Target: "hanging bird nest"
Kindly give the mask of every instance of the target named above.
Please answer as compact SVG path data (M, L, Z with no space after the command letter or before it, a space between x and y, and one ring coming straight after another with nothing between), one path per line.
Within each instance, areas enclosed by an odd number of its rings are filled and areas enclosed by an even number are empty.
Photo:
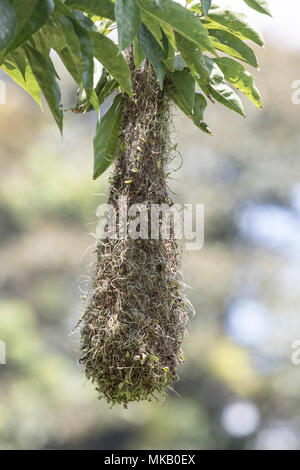
M81 323L81 362L84 366L86 376L95 384L100 398L104 398L111 404L121 403L126 407L129 402L153 399L166 394L167 389L172 387L176 372L176 366L184 361L181 346L185 335L187 319L187 305L181 290L181 278L178 270L181 254L172 229L171 236L164 240L161 235L156 239L141 239L123 238L99 240L96 248L97 260L92 270L90 291ZM132 78L135 100L126 98L119 151L111 181L109 201L117 210L120 197L126 197L129 205L140 203L145 205L150 213L151 204L172 204L167 191L166 174L170 151L169 131L170 115L170 104L165 92L160 89L155 73L148 62L136 71L131 55L128 61L132 69Z

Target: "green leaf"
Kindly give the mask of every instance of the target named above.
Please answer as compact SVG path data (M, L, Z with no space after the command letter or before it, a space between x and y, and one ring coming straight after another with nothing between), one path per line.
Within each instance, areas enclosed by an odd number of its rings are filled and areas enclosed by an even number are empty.
M243 65L230 58L225 57L215 59L215 62L220 68L224 74L225 79L242 92L255 104L259 109L262 109L262 103L261 99L260 94L254 82L252 75L245 69Z
M59 44L64 45L63 49L56 49L62 61L67 69L78 85L80 85L82 80L82 67L80 46L79 39L75 31L74 26L72 19L63 15L57 15L55 19L59 28L60 34L65 40Z
M187 65L180 54L176 53L174 59L174 70L177 71L181 71L188 68Z
M66 47L59 52L59 56L66 68L69 72L78 85L80 85L81 81L81 64L79 59L79 55L77 58L73 55L68 47Z
M117 22L118 30L118 36L119 46L121 50L126 49L133 41L137 34L141 24L141 17L140 10L135 0L116 0L115 7L115 17Z
M102 72L97 84L95 88L95 91L97 95L98 96L101 92L106 84L108 80L109 75L107 71L103 68L102 67Z
M93 41L89 34L78 22L73 20L73 25L79 41L80 49L80 56L82 68L82 80L86 94L89 99L93 91L93 84L94 62L94 50Z
M172 31L164 25L160 23L149 14L143 10L142 17L142 22L151 33L158 43L160 47L164 53L161 57L161 60L165 61L167 66L172 69L174 62L175 47L176 47L173 29ZM174 44L172 48L172 40ZM169 44L169 38L171 41Z
M14 65L7 61L1 66L4 71L19 85L27 92L29 93L42 109L40 88L37 82L30 66L27 60L25 60L25 69L24 71L20 69L18 64L16 62Z
M17 20L17 28L16 37L9 47L9 52L23 43L28 39L46 23L54 9L54 0L11 0L15 9Z
M203 25L210 29L222 29L229 30L229 32L232 32L241 39L249 39L261 46L265 45L264 44L264 40L262 34L253 26L249 23L247 18L244 14L240 13L234 12L228 9L217 8L210 11L208 21Z
M43 28L40 28L28 41L34 48L40 51L43 55L47 55L48 56L50 54L51 46L49 39L44 33ZM19 48L15 49L18 50L18 49Z
M120 85L122 89L126 91L130 95L132 95L131 73L128 65L125 59L119 49L114 43L114 42L105 36L100 33L90 32L92 38L94 43L94 54L97 59L101 62L103 66L117 81Z
M190 118L197 127L207 134L212 135L211 131L207 125L203 120L203 115L207 104L204 96L199 93L195 93L194 98L194 105L192 111L191 110L182 99L181 95L177 91L175 87L169 87L167 92L169 96L174 102L177 107L183 111L186 116Z
M234 91L226 84L223 73L217 64L209 57L205 56L206 67L208 71L209 75L209 87L208 85L209 94L213 97L219 102L230 109L235 111L245 117L245 115L242 103L240 99Z
M66 46L67 48L67 44L65 36L59 28L55 21L51 18L50 18L47 23L42 29L45 35L47 35L50 44L53 49L59 54L61 50L63 50Z
M0 51L7 47L14 37L16 32L16 16L15 11L12 5L9 0L0 0Z
M207 103L205 97L200 93L196 93L195 95L193 113L193 120L194 124L204 132L210 135L212 135L212 133L210 129L204 121L204 112L207 106Z
M208 36L206 29L190 10L171 0L138 0L139 5L142 10L144 10L160 22L172 28L183 36L194 42L200 47L213 53L215 52L214 48Z
M89 32L82 25L82 20L78 21L77 16L72 13L65 5L56 0L56 8L54 17L61 29L61 33L65 38L66 45L69 50L69 53L63 49L63 51L58 51L66 67L80 86L81 80L88 99L93 91L94 56L94 48L93 41Z
M266 14L270 16L272 16L270 10L269 11L268 1L266 0L244 0L245 3L252 8L257 11L261 13Z
M99 107L119 86L115 79L105 79L105 82L101 80L100 81L89 99L87 101L86 97L75 106L76 107L72 106L71 109L76 109L81 111L79 112L89 112L95 109L99 115Z
M142 23L141 27L138 33L138 37L140 44L142 53L147 57L153 66L157 74L161 89L163 88L164 79L166 71L166 67L163 61L166 58L165 53L162 49L159 44L151 33L146 26Z
M258 68L258 65L256 57L252 49L244 42L233 34L225 30L217 29L210 29L208 31L215 48L231 56L243 61L256 68Z
M44 95L55 120L61 132L62 132L63 120L63 113L62 109L60 89L56 80L55 71L54 67L50 59L45 57L38 51L29 46L24 46L26 53L28 59L35 77Z
M101 102L99 102L99 98L108 82L108 73L104 68L100 77L97 84L90 97L87 99L86 95L84 92L82 84L77 91L77 100L76 104L66 109L69 110L70 108L73 112L82 113L90 112L94 109L97 113L100 118L100 110L99 108L101 103L105 100L101 98Z
M98 30L97 26L94 23L92 19L91 19L82 12L78 10L73 10L73 14L76 19L81 25L83 27L87 30L89 31L93 31L97 32Z
M209 10L211 6L212 0L201 0L202 6L204 13L205 17L207 18Z
M194 78L200 86L208 92L207 85L208 87L208 74L202 51L193 43L180 35L176 32L176 40L177 46L179 50L184 61L188 67Z
M178 95L178 98L188 112L192 115L193 111L195 94L195 81L191 74L187 71L183 70L184 71L178 71L168 74L176 90L176 94Z
M162 23L161 28L163 32L163 42L164 40L164 36L166 37L167 43L168 48L167 46L168 51L166 61L166 65L169 70L174 71L174 63L176 48L176 43L175 34L172 28L163 24Z
M145 58L145 56L142 52L138 38L135 38L133 42L133 47L134 61L136 68L139 68L141 64Z
M10 61L12 62L14 66L16 66L21 73L24 80L25 80L26 70L26 57L24 51L20 48L13 51L9 54L7 55L6 60Z
M77 104L77 108L83 108L83 112L88 112L92 111L92 109L96 110L98 116L100 112L99 107L101 103L99 101L99 97L107 83L108 79L108 72L104 69L103 69L99 80L91 96L88 101L84 96L84 100L80 102L80 96L77 97L79 97L79 103ZM80 89L78 91L78 95L79 95Z
M112 105L98 124L97 123L96 134L94 140L94 169L93 180L97 179L113 162L116 157L120 130L123 114L123 108L124 100L122 95L117 95Z
M108 18L114 20L115 18L114 14L114 10L115 4L110 0L66 0L64 4L72 9L77 9L86 12L86 13L96 15L102 17Z
M101 105L105 100L107 98L118 88L118 82L114 79L109 79L106 83L101 91L98 95L99 104Z
M163 38L161 26L158 20L157 20L151 15L145 11L142 11L142 21L143 23L151 33L159 44L162 49L163 49L163 43L162 45Z
M98 97L94 89L88 99L88 100L92 108L97 112L98 116L100 116L99 103Z

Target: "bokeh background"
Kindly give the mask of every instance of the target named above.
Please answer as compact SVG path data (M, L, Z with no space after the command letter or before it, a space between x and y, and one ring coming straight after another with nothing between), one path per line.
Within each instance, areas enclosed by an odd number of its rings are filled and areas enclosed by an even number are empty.
M236 8L248 12L265 33L267 49L257 51L262 71L254 74L264 100L264 111L260 112L244 101L248 120L211 104L206 119L216 136L206 137L174 109L175 131L172 137L183 157L183 166L170 177L175 202L205 203L205 246L202 251L185 253L183 269L188 288L186 292L197 313L191 320L184 349L187 362L179 371L180 381L164 403L130 405L128 411L119 406L109 410L106 402L98 401L92 386L84 380L78 364L79 335L70 333L81 312L81 287L84 283L87 265L92 259L97 205L104 201L108 175L92 183L92 141L96 119L94 112L84 116L66 114L64 138L60 137L47 109L42 114L33 101L3 73L0 78L6 82L6 105L0 105L0 339L6 342L8 364L0 366L0 449L300 449L300 365L293 364L291 343L300 338L300 154L300 106L292 103L292 83L300 78L300 35L298 25L300 9L296 0L269 0L276 19L270 19L244 8L242 0L234 0ZM71 80L57 63L63 84L64 104L72 104L75 88Z

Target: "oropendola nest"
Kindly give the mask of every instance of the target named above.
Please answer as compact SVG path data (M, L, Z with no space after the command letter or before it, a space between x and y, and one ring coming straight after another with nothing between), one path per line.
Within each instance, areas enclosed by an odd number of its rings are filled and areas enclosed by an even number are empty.
M90 288L81 322L81 362L84 366L86 377L95 384L100 398L104 398L111 404L121 403L126 407L129 402L154 399L166 394L167 389L171 388L176 375L176 366L184 361L181 348L186 330L188 305L182 293L179 267L181 252L173 235L168 239L163 239L160 234L159 239L111 239L99 240L96 248L97 260L92 269ZM138 69L134 69L133 59L130 55L128 60L132 70L132 79L135 100L126 97L119 149L109 191L109 202L117 208L119 196L127 196L128 205L141 203L150 208L151 204L171 204L166 181L166 170L170 155L169 125L170 121L170 104L165 91L160 89L155 73L147 61Z

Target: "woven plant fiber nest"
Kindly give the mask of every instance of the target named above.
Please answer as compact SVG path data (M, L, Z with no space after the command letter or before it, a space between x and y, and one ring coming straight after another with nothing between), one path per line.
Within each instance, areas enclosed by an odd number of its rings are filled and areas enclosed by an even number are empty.
M121 238L99 240L96 249L97 260L92 270L90 290L81 322L81 359L86 375L95 385L100 398L104 398L111 404L121 403L126 407L129 402L154 399L166 394L167 389L172 387L178 364L184 361L181 349L186 330L187 318L187 305L181 290L181 278L178 270L181 254L176 240L171 229L171 236L164 240L160 234L159 239L141 239ZM126 197L129 204L144 204L149 210L152 204L172 204L167 191L166 176L170 145L169 138L170 106L166 94L160 89L155 73L148 62L135 71L131 54L127 59L132 69L132 78L135 100L126 97L119 149L109 192L109 201L117 210L120 197Z

